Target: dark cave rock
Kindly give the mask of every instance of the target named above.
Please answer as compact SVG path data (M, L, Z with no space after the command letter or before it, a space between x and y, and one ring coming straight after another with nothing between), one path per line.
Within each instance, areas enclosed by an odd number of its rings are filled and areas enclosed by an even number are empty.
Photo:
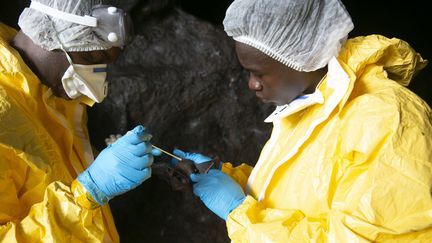
M154 136L152 142L156 145L169 150L176 147L190 151L198 151L210 156L218 156L223 160L241 161L254 163L264 140L268 137L270 125L262 122L271 109L271 106L261 104L247 88L247 76L238 63L234 52L232 40L220 29L197 19L176 8L167 18L143 22L136 26L137 35L134 40L124 51L122 55L109 69L109 94L104 102L96 105L89 110L89 124L93 143L99 150L104 147L104 138L116 133L123 133L137 124L144 124Z
M143 124L153 135L152 143L171 152L175 146L186 151L199 152L212 157L218 156L223 161L229 161L237 165L243 162L253 165L256 161L260 151L270 132L271 125L262 122L271 111L272 107L262 104L247 87L247 74L240 66L235 55L233 42L221 28L200 20L178 9L172 9L168 14L150 18L135 18L139 20L135 25L136 37L115 63L109 66L109 93L105 101L89 109L89 128L92 142L99 151L105 147L104 140L111 134L124 133L138 124ZM145 182L138 188L114 199L110 203L122 241L127 242L143 241L148 242L228 242L225 222L209 211L191 191L181 192L174 192L166 182L153 173L153 178ZM156 158L156 163L166 163L170 158Z

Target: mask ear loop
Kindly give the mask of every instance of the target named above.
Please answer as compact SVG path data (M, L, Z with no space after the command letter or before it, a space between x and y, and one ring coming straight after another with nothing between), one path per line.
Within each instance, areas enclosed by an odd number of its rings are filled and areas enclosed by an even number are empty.
M65 49L65 48L61 40L60 41L59 33L55 27L54 23L50 17L49 15L45 14L45 17L50 21L52 29L54 30L56 40L60 46L60 49L64 52L69 63L71 68L75 70L74 64L71 58ZM76 73L74 74L79 76L79 74L75 72ZM64 86L63 80L62 83ZM103 92L106 93L106 91ZM68 95L69 97L69 94Z
M70 66L74 71L75 69L73 62L71 58L65 49L65 48L61 40L60 41L59 33L55 27L54 23L50 17L46 14L45 13L45 17L50 21L52 29L54 30L55 35L54 35L56 40L60 46L60 48L64 53L68 62L69 62ZM62 83L64 86L63 82L62 80Z

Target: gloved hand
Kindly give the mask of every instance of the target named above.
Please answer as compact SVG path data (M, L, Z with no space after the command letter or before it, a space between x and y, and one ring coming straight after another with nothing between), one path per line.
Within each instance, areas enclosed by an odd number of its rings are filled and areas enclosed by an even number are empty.
M199 197L208 208L213 212L220 217L225 220L230 212L236 208L243 202L245 198L245 194L242 189L231 177L219 170L213 169L206 174L191 174L190 179L194 182L193 189L194 194Z
M192 161L196 164L199 164L205 162L211 161L212 159L208 157L198 153L193 153L185 152L181 150L177 149L173 149L173 154L183 159L188 159ZM178 163L179 162L177 159L173 158L170 162L174 165Z
M91 165L91 166L78 176L78 180L90 193L95 201L101 205L105 204L112 198L128 191L136 187L151 176L151 166L153 162L153 156L152 152L156 154L160 154L159 150L152 150L150 143L151 135L145 132L145 128L140 124L103 150Z

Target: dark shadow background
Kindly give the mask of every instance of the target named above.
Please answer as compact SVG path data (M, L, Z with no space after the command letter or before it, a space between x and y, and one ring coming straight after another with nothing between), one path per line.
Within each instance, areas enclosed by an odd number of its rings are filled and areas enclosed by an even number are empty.
M110 202L122 242L229 242L226 233L224 222L208 211L191 193L171 192L165 182L153 178L135 190L118 197ZM430 10L425 6L426 1L415 0L399 4L394 1L385 0L381 1L363 0L345 0L344 2L353 19L355 29L350 33L350 37L372 34L379 34L389 37L395 37L407 41L425 59L432 61L431 37L429 32L432 22L430 16ZM144 11L149 11L147 4L151 3L154 10L159 6L170 2L204 22L208 22L221 30L224 14L226 9L232 1L228 0L209 1L189 0L154 0L133 0L125 1L117 0L124 6L132 11L135 17ZM430 105L432 104L432 64L428 64L412 81L409 88L420 96ZM0 20L16 28L17 19L20 12L27 4L26 0L7 1L1 0ZM259 151L254 154L238 155L239 158L247 158L249 163L253 165ZM94 128L103 127L105 121L97 121L96 125L90 121L90 132ZM164 145L160 137L155 137L158 144ZM208 33L219 33L216 29ZM233 120L232 123L241 122L241 120ZM171 128L181 130L182 126ZM135 116L146 115L138 112ZM93 119L90 110L89 119ZM136 22L143 20L135 18ZM140 121L132 119L134 123ZM165 113L164 107L160 109ZM185 202L192 204L186 206ZM148 30L143 27L143 32ZM126 124L127 127L134 124ZM255 143L260 144L263 140ZM146 21L142 23L150 23Z
M365 0L361 1L355 0L342 0L352 17L355 26L353 31L350 34L351 37L362 35L375 34L379 34L389 37L395 37L406 41L427 60L432 61L432 38L430 33L432 29L431 9L426 5L427 0L398 1L382 0L384 1ZM193 0L174 0L175 3L186 11L199 18L210 22L216 25L221 25L226 9L232 1L230 0L207 1ZM432 77L432 64L428 64L411 83L409 87L412 90L425 100L430 106L432 103L432 85L430 84ZM27 4L28 0L17 0L13 1L1 0L0 16L0 20L12 26L17 27L16 23L20 12ZM160 0L160 2L165 2L170 0ZM140 0L129 1L132 2L139 2Z

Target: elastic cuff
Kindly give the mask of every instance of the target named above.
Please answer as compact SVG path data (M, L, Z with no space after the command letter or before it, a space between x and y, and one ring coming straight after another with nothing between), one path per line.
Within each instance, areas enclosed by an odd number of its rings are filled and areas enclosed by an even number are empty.
M245 200L246 199L246 195L244 196L241 198L240 198L233 203L232 207L229 212L230 213L235 209L241 205Z
M243 203L246 198L246 196L243 196L243 197L236 200L232 203L230 208L228 212L225 214L223 219L226 221L228 216L231 212L237 208Z
M81 184L78 180L74 180L71 186L71 190L74 196L76 202L81 206L88 209L94 209L100 207L100 206L93 198L91 194L87 191L85 187L81 185Z
M112 198L105 195L95 184L92 179L90 175L86 170L82 174L78 175L77 179L80 183L87 191L92 197L93 200L100 205L104 205L108 203L108 201Z

